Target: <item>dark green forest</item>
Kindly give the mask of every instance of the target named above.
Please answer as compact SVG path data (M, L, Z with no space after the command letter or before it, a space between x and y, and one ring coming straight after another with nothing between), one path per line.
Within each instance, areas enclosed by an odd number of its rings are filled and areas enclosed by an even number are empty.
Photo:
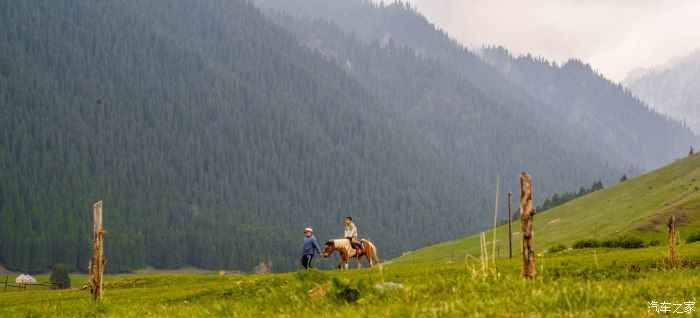
M11 270L42 273L63 262L70 271L87 271L91 238L91 205L104 199L107 272L121 272L151 266L158 268L194 267L249 271L262 260L271 262L275 271L296 269L305 227L313 227L321 241L342 235L342 217L352 214L362 236L374 240L382 258L389 258L432 241L439 242L473 233L487 226L497 175L513 190L517 173L524 169L534 175L537 198L577 188L593 179L609 182L628 170L608 163L592 148L578 147L576 134L544 119L528 108L514 109L510 103L523 91L496 92L516 87L511 82L499 80L500 74L481 61L475 68L450 68L442 59L424 55L402 42L363 41L326 22L300 21L281 15L273 21L245 0L94 1L0 0L0 264ZM465 80L465 72L488 72L494 87Z
M581 187L578 192L567 192L559 194L555 194L551 197L546 199L542 205L537 207L537 212L543 212L578 198L596 191L601 190L604 188L603 184L601 180L594 182L589 188ZM626 181L624 176L622 181Z
M464 209L466 197L460 190L467 180L451 173L446 163L424 138L412 132L371 94L332 62L304 48L245 1L154 1L144 3L126 0L105 2L2 1L0 101L2 99L0 230L0 262L9 269L40 272L61 261L74 271L87 269L91 203L104 199L108 271L123 271L152 265L163 269L189 266L249 270L260 261L271 261L277 271L294 267L300 247L301 228L315 226L321 238L341 235L343 214L353 214L361 221L364 236L376 237L388 257L415 245L405 237L430 235L443 240L479 227ZM433 230L418 225L433 224Z

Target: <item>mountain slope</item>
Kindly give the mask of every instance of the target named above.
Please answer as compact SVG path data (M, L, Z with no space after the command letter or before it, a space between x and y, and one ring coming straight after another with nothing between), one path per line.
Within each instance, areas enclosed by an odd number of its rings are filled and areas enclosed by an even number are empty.
M647 103L656 110L686 123L696 134L700 135L700 50L688 55L688 56L675 60L664 66L657 69L652 69L639 76L631 75L622 82L627 87L639 98Z
M409 47L396 45L392 43L382 46L376 43L366 44L355 37L344 33L333 25L325 22L296 19L286 14L270 14L278 23L297 37L301 43L322 53L344 67L346 71L378 95L419 133L428 137L444 158L454 158L455 170L464 171L464 176L474 184L463 190L472 199L465 208L471 223L488 213L490 192L479 184L493 184L496 175L516 173L523 170L537 171L542 177L543 192L536 199L543 199L545 195L564 189L577 188L582 184L601 178L607 183L615 182L623 172L618 168L607 165L592 152L570 145L565 134L536 116L522 114L517 116L469 82L461 80L459 75L438 60L418 55ZM516 187L517 183L508 183L509 187Z
M282 10L298 17L307 17L312 20L320 19L332 22L346 32L352 33L367 43L375 41L384 46L392 41L398 45L407 45L421 55L435 57L460 76L462 81L468 81L497 103L504 106L517 117L526 117L530 114L546 120L549 125L558 127L570 144L583 149L589 149L612 163L628 167L654 168L670 162L677 156L687 151L690 145L698 142L698 138L680 124L650 111L618 85L603 79L589 68L571 67L572 72L562 72L562 78L567 85L565 90L557 90L552 95L543 87L536 87L502 74L500 65L494 68L473 52L466 49L428 21L412 6L399 3L387 5L360 0L256 0L255 4L270 10ZM537 78L541 73L527 73L527 79ZM649 134L649 127L654 127L654 134ZM548 82L556 86L559 82ZM542 83L535 79L534 84Z
M57 262L65 262L71 270L86 270L90 243L90 204L103 198L105 205L107 271L122 271L149 266L168 268L188 266L250 270L260 261L271 261L276 270L296 269L302 229L312 225L321 239L339 235L345 213L364 218L363 234L384 242L387 257L409 247L427 232L422 223L440 230L435 239L448 239L463 231L466 220L459 220L467 201L461 191L469 181L436 153L426 138L410 131L376 96L353 80L341 68L300 45L245 1L117 1L100 2L0 1L0 205L0 261L6 268L25 272L44 271Z
M588 146L604 145L615 150L616 156L607 156L607 160L623 160L628 163L639 163L646 167L657 167L671 161L675 157L683 153L700 140L686 127L661 115L641 102L619 84L614 83L593 71L589 65L577 60L571 60L560 66L553 64L548 61L527 56L514 57L503 47L483 49L482 57L503 73L506 78L522 87L532 95L544 101L545 111L568 123L592 142Z
M624 234L630 234L650 240L657 239L662 242L667 241L667 232L666 223L670 215L676 215L678 232L682 241L689 234L700 230L700 154L695 154L664 167L638 177L590 194L534 216L535 250L539 253L544 253L552 244L561 243L569 246L577 240L595 238L599 239L614 238ZM396 263L422 262L449 261L454 254L462 258L466 253L478 257L480 248L479 235L475 235L417 250L396 259ZM508 226L504 225L497 228L497 237L500 258L508 254ZM513 238L513 253L516 258L520 250L520 237L516 234ZM520 222L513 222L513 233L519 232ZM492 241L492 231L486 231L487 240ZM518 200L517 195L514 200L516 214ZM507 210L501 209L499 215L507 214ZM533 174L533 179L537 181L537 176ZM502 202L501 207L508 205Z

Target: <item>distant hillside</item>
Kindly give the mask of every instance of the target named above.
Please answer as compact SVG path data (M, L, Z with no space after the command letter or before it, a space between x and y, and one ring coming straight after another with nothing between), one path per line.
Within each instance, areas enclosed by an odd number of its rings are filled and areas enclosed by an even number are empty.
M614 162L639 163L648 168L654 168L665 164L684 153L693 145L700 143L700 139L679 122L672 120L652 109L637 99L622 86L603 77L582 61L572 59L561 65L530 56L513 56L504 47L482 49L483 58L500 71L509 80L518 85L538 99L544 101L541 105L547 113L553 117L568 123L572 128L585 136L586 145L594 149L615 149L604 158Z
M386 4L363 0L254 0L255 4L270 10L281 10L298 17L306 17L312 21L319 19L331 22L344 31L353 34L362 41L383 46L390 43L408 46L419 55L437 58L443 65L459 76L460 81L468 82L497 104L501 105L516 117L528 122L531 115L559 129L554 130L572 146L592 151L611 163L628 167L655 168L666 164L687 151L691 145L698 144L700 140L679 123L651 111L620 86L605 79L580 62L572 62L561 68L542 63L530 63L525 60L512 60L507 51L497 59L478 55L462 46L437 26L431 23L412 6L399 3ZM509 63L513 65L513 73L502 72Z
M495 186L495 177L499 174L509 174L531 169L542 176L542 192L536 198L539 202L545 197L563 189L577 190L583 184L602 178L609 184L619 179L624 170L605 163L592 151L571 145L567 134L535 115L517 114L499 102L499 96L487 94L468 81L463 81L459 74L437 59L418 55L411 47L396 44L393 40L382 46L375 42L367 44L352 35L347 34L329 22L314 20L298 19L286 14L270 14L278 23L298 38L300 42L342 65L348 73L374 92L419 134L427 137L443 158L453 158L454 170L463 171L465 178L474 183L463 190L470 199L465 208L471 223L488 212L490 187ZM510 183L503 186L515 187L518 183Z
M561 243L571 246L573 242L582 239L595 238L599 239L614 238L623 234L631 234L648 240L657 239L663 243L667 238L667 222L670 215L676 215L679 235L682 241L689 234L700 230L700 154L696 154L654 171L641 176L595 192L540 214L536 214L534 219L535 249L538 253L544 253L552 244ZM397 258L394 262L420 262L449 261L454 254L463 257L466 253L479 257L479 234L424 248ZM505 225L498 228L497 237L501 257L508 254L508 227ZM515 258L520 251L519 222L513 222L513 250ZM500 217L507 216L507 203L501 202ZM515 214L517 212L518 198L516 194L513 201ZM492 232L486 231L487 240L492 240ZM493 220L483 220L484 224ZM534 181L538 177L533 175Z
M700 50L688 55L688 56L676 59L662 66L644 71L641 75L631 74L623 82L632 92L656 110L686 123L696 134L700 135Z

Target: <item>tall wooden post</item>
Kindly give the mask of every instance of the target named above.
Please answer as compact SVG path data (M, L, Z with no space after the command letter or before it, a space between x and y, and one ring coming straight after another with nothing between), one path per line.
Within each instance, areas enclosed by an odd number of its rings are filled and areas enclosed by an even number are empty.
M668 260L671 265L678 265L678 257L676 247L677 234L675 228L676 223L675 219L675 215L673 215L669 218L668 227L669 231L668 252Z
M512 258L512 224L511 226L512 220L512 215L511 204L512 192L509 191L507 194L508 196L508 224L509 244L509 258Z
M100 201L93 205L93 218L94 222L93 227L93 253L88 281L89 286L94 300L98 301L103 299L103 275L106 262L104 258L104 238L105 232L102 226L103 221L102 207L103 203Z
M498 207L500 184L500 178L501 177L497 176L496 190L495 199L495 206L494 215L493 230L492 251L492 255L494 266L497 270L496 240L497 236L497 223L498 211Z
M535 212L534 208L532 206L532 177L523 171L520 176L521 194L520 202L521 220L521 239L522 255L523 261L521 274L522 278L531 279L535 277L535 258L534 243L533 220Z

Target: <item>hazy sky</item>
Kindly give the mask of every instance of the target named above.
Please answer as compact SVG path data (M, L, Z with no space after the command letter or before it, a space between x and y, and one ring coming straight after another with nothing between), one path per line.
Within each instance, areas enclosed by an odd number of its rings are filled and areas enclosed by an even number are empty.
M683 56L700 46L700 0L477 0L403 0L415 5L427 18L465 44L475 46L486 44L501 44L517 54L530 52L551 59L562 61L574 56L588 62L606 76L617 81L622 81L630 70L642 67L649 67L663 64L674 57Z

